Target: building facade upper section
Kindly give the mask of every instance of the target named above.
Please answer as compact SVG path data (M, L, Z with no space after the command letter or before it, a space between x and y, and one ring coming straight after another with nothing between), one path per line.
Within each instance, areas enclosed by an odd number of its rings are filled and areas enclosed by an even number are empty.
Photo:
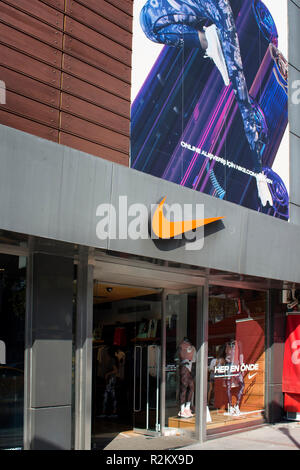
M285 220L289 220L289 138L288 115L288 1L264 0L134 0L133 92L131 138L131 163L134 168L200 192Z
M129 155L130 106L131 59L132 39L132 12L133 2L129 0L11 0L0 2L1 11L0 28L1 33L0 50L0 79L7 93L0 106L0 117L1 123L52 141L128 166Z
M297 51L300 10L299 1L251 0L189 0L185 2L178 0L1 0L0 81L0 122L5 125L147 173L195 190L295 223L300 223L300 191L298 185L299 163L299 121L300 58ZM230 21L232 33L237 32L240 55L231 58L227 52L226 31L217 18L219 8ZM211 42L218 39L225 62L221 67L210 48L206 49L209 59L203 57L203 32ZM240 58L242 65L238 78L233 72L238 64ZM217 32L212 33L215 24Z

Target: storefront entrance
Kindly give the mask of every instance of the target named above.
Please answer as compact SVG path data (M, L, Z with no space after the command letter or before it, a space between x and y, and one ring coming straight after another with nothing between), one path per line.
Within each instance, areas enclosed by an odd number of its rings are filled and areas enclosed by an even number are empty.
M197 289L188 289L189 292L175 293L165 292L161 289L137 287L94 281L93 331L92 446L96 448L102 446L120 433L141 433L153 436L162 434L173 435L195 431L195 418L196 400L195 385L197 346ZM185 366L180 366L184 358Z
M93 372L92 411L92 442L96 444L114 437L117 433L133 431L154 434L160 432L160 369L161 347L161 292L157 289L140 288L110 283L94 282L93 341Z
M209 436L263 423L265 419L266 385L265 376L266 346L265 323L267 304L266 292L235 285L201 284L198 279L168 275L162 270L146 270L113 262L95 270L98 279L94 279L92 397L92 445L97 446L112 439L120 433L138 433L154 436L173 436L183 435L199 440ZM122 279L128 279L128 285L123 284Z

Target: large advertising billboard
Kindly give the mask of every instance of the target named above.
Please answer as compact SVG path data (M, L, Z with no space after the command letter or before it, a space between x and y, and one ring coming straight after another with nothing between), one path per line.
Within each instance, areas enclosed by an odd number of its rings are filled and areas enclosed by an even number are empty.
M287 44L287 0L179 0L134 0L133 61L132 76L131 135L131 167L178 184L285 220L289 219L288 79Z

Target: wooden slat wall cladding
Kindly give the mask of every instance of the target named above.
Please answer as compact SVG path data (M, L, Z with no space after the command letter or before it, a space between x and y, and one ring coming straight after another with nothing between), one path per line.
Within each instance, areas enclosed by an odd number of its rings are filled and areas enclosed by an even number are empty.
M6 104L0 105L0 123L127 166L129 161L130 103L132 23L133 0L0 0L0 79L6 83Z

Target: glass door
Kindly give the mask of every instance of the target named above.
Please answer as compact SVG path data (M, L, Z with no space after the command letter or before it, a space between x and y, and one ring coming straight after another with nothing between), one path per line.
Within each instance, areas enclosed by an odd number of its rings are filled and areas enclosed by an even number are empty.
M159 406L160 402L159 398L160 388L160 362L161 350L160 345L154 344L136 344L134 348L134 394L133 399L134 421L134 426L135 430L139 430L155 432L160 432L159 413Z
M95 281L94 292L93 345L92 446L100 448L107 440L107 436L113 437L120 433L132 432L133 428L137 432L150 434L159 432L160 426L159 408L160 404L161 334L161 292L155 289L109 284Z
M135 337L133 342L134 346L133 363L133 426L135 431L150 434L159 433L160 429L160 388L161 366L161 324L162 296L160 292L159 294L148 296L143 298L143 306L140 306L140 310L136 309L136 322Z

